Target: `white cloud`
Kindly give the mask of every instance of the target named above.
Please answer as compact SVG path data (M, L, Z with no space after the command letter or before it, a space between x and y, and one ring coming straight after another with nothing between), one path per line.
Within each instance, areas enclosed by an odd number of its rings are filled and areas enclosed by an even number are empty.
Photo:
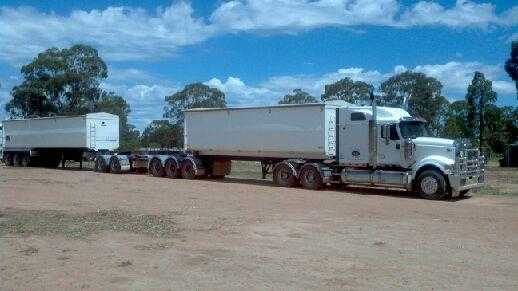
M514 84L510 81L500 80L502 70L501 66L495 65L488 65L477 62L449 62L445 64L429 65L421 65L414 68L414 71L422 72L430 76L437 78L444 85L444 93L449 97L462 96L466 93L466 89L473 77L474 71L479 71L485 74L485 77L493 81L493 89L500 95L509 95L515 93Z
M495 6L490 3L478 3L467 0L457 0L453 7L446 7L434 1L420 1L411 7L404 8L398 0L321 0L317 1L305 0L236 0L222 3L213 13L211 17L211 23L224 31L286 31L290 32L326 26L359 26L363 25L404 27L433 25L437 26L458 27L486 27L490 25L500 25L511 26L518 24L518 7L514 7L500 14L495 13Z
M410 69L417 72L422 72L439 80L443 85L443 94L453 100L463 98L467 88L473 77L473 72L478 71L484 73L487 78L493 81L493 89L498 93L500 100L515 96L515 87L513 82L502 79L500 66L494 65L487 65L476 62L449 62L444 64L422 65L410 68L401 65L395 66L392 71L382 72L375 70L370 71L362 68L343 68L333 72L317 76L306 75L290 76L279 76L273 77L255 86L246 85L240 78L230 77L225 81L214 78L206 82L207 85L215 87L223 91L227 97L227 103L231 106L271 105L276 103L286 94L295 89L299 88L309 93L319 99L323 91L325 85L335 82L347 76L356 81L362 81L372 84L377 87L385 80L393 75ZM510 104L511 99L499 104Z
M110 76L107 81L101 85L105 90L110 91L123 96L130 105L131 111L129 118L129 122L134 125L141 131L152 121L158 119L162 119L163 112L163 108L165 104L165 96L171 95L179 89L175 84L141 70L135 69L113 69L112 67Z
M377 1L367 0L358 0L354 1L348 0L339 1L325 0L316 1L302 0L289 1L285 0L252 0L244 1L236 0L223 3L213 13L210 19L213 23L224 30L233 31L276 30L284 30L288 31L306 29L325 26L381 25L392 25L394 17L398 11L398 2L394 0L381 0Z
M135 60L168 56L173 55L179 47L198 43L213 35L213 28L200 19L194 18L192 7L185 2L177 2L164 9L159 9L154 15L140 8L110 7L103 10L94 10L88 11L76 10L66 17L52 13L43 13L31 8L14 8L4 7L0 9L0 59L10 62L25 60L50 47L64 47L78 42L90 44L99 49L103 55L110 60Z
M476 27L485 27L493 25L512 26L518 24L518 5L497 15L494 4L460 0L452 7L446 7L436 2L428 1L421 1L411 7L405 7L397 0L234 0L221 3L212 13L208 20L200 17L195 17L193 9L190 4L184 1L175 1L170 6L151 12L140 8L118 7L111 6L101 10L74 10L68 15L60 15L52 12L46 13L27 7L0 7L0 60L13 64L23 63L49 47L65 47L75 43L86 43L98 48L102 56L111 61L155 59L173 56L179 48L199 43L217 35L238 32L290 33L322 27L336 26L341 27L376 26L403 27L419 26Z
M491 24L508 24L508 20L499 18L495 13L495 6L489 3L477 3L465 0L457 0L455 6L449 9L435 2L427 1L420 1L402 15L400 24L407 26L443 25L453 27L482 26L487 26Z
M234 77L230 77L224 82L216 78L214 78L204 83L211 87L217 88L226 94L226 102L232 106L269 104L273 95L274 97L276 93L264 87L259 87L247 86L241 79Z
M507 42L510 43L514 41L517 41L518 39L518 33L513 33L512 35L507 38Z

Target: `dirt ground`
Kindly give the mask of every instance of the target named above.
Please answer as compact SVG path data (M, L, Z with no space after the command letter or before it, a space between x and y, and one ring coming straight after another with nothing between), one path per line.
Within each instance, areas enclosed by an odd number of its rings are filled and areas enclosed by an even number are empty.
M221 180L175 180L132 174L124 175L102 174L88 171L29 168L7 168L0 166L0 290L102 289L106 290L133 289L177 290L190 289L281 289L294 290L317 289L518 289L518 195L496 195L476 194L465 199L453 201L428 201L415 198L403 192L352 188L318 191L274 187L271 183L250 178L255 173L245 173L240 177ZM492 186L484 191L513 194L518 185L514 170L490 174Z

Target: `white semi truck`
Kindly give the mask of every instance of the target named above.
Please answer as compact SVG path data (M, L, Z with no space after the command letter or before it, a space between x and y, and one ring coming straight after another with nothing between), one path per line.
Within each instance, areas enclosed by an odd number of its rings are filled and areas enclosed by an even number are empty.
M419 193L423 197L429 199L442 199L452 196L463 195L470 189L480 187L484 182L484 159L476 149L468 149L452 140L430 137L427 130L425 121L413 118L404 109L372 106L356 106L340 101L326 103L243 108L193 109L185 111L184 138L184 151L147 152L143 153L118 153L103 151L95 158L95 171L121 173L144 169L154 176L166 176L172 178L194 179L207 177L221 178L230 173L232 160L261 161L264 179L271 172L275 184L288 187L301 186L308 189L318 189L331 184L353 184L401 188Z
M64 165L65 160L73 160L82 162L83 153L88 152L95 153L113 151L119 147L119 119L117 115L102 113L92 113L79 116L45 117L28 119L18 119L4 120L2 124L3 129L1 141L3 139L2 158L7 166L21 166L38 165L50 167L57 167L60 162Z

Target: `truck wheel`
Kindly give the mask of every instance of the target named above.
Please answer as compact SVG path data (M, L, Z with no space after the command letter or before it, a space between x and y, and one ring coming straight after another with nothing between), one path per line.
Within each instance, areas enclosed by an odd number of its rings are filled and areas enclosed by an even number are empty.
M14 167L18 167L22 166L22 155L20 154L14 154L13 161L13 165Z
M23 155L23 157L21 159L21 166L24 167L28 167L30 162L30 158L29 155L25 154L27 155Z
M10 167L14 166L13 156L10 154L6 154L4 157L4 159L6 166L10 166Z
M419 175L417 182L417 188L421 197L425 199L438 200L443 199L447 197L448 193L445 180L442 174L435 170L426 170Z
M300 174L300 182L303 188L314 190L318 190L322 188L323 187L323 183L322 178L318 170L314 166L310 165L307 165L302 167Z
M109 169L105 162L103 158L99 157L97 157L95 163L95 171L97 172L104 173L108 172L108 168Z
M110 162L110 172L114 174L121 174L121 166L119 160L117 158L113 157Z
M161 162L160 160L155 158L155 159L152 160L149 166L149 172L152 176L157 177L163 177L164 175L164 169L161 164Z
M182 162L181 171L181 176L185 179L195 179L196 175L195 167L194 166L192 161L186 159Z
M293 173L293 171L288 164L284 163L281 163L276 166L273 173L273 180L275 184L284 187L295 187L297 184L297 178Z
M165 166L165 173L168 178L178 178L179 176L180 168L179 170L178 165L176 161L172 159L170 159L166 161Z
M469 189L465 190L461 190L459 193L459 198L461 198L465 197L465 196L469 191Z

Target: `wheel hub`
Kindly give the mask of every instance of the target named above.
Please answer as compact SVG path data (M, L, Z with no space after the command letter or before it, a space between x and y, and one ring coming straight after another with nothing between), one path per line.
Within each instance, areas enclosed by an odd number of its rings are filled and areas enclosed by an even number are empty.
M422 191L426 194L435 194L438 189L438 184L437 180L433 177L425 177L421 182L421 187Z

